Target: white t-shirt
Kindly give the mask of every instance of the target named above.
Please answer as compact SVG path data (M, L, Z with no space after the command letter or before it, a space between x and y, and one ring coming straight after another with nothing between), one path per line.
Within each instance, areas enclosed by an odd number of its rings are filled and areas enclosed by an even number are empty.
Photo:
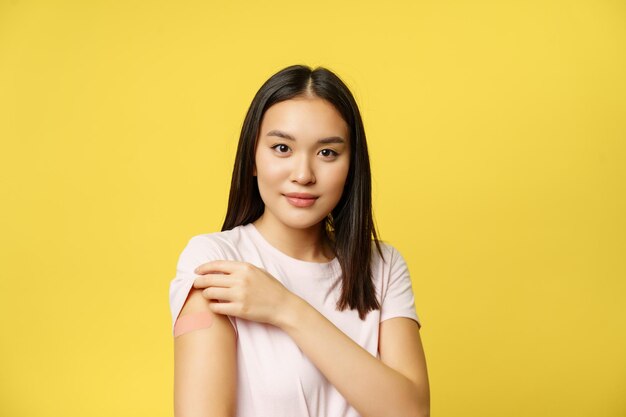
M199 235L192 237L178 259L176 276L170 283L169 298L172 317L172 335L176 320L197 275L193 272L196 267L209 261L223 259L247 262L265 270L277 279L289 290L305 300L342 331L378 359L378 339L380 322L393 317L409 317L421 325L415 310L414 298L408 268L401 254L390 244L381 242L385 263L373 244L372 269L377 296L381 306L381 310L371 310L362 322L356 310L337 311L336 304L340 294L340 265L337 258L327 263L307 262L290 257L270 244L251 222L226 231ZM228 316L237 334L238 387L237 398L237 417L359 417L357 412L303 353L292 339L278 327Z

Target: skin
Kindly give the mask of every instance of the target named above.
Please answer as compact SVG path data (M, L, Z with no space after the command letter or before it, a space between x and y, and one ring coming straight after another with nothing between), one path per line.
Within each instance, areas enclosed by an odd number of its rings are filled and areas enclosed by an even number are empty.
M333 106L326 101L318 98L298 98L277 103L267 110L262 121L255 157L255 170L259 191L265 205L265 213L253 223L269 242L281 251L294 258L314 262L329 262L334 256L328 245L323 242L321 223L337 204L342 194L350 164L350 147L348 126ZM309 193L319 197L311 207L293 207L282 194L294 192ZM344 143L318 143L319 138L340 137ZM277 131L289 134L295 141L281 137Z
M232 327L225 315L266 323L279 327L289 335L304 353L357 411L364 417L429 416L430 397L426 363L417 323L407 318L393 318L381 322L379 341L380 361L341 331L308 303L288 290L274 277L264 270L245 262L218 260L204 263L196 269L197 278L181 314L199 311L209 311L215 314L215 326L179 336L175 341L175 360L180 369L175 385L175 411L177 416L233 416L236 399L236 341ZM254 223L268 241L289 256L311 262L329 262L334 256L321 232L322 221L340 199L349 166L348 127L331 104L317 97L304 97L275 104L265 112L255 158L255 169L262 198L266 205L264 214ZM301 208L292 206L282 194L290 192L307 192L319 197L311 207ZM319 144L317 139L335 136L345 139L345 144ZM295 137L294 141L266 134L274 130L279 130Z

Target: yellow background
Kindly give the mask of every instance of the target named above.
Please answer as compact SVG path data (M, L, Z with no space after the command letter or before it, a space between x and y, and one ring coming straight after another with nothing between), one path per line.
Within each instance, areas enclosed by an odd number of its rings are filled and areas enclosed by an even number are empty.
M376 221L383 239L395 245L407 259L412 276L430 375L433 417L626 416L626 4L622 1L317 1L313 2L37 1L0 1L0 262L0 416L172 416L173 346L167 290L179 255L190 236L219 230L225 214L231 171L243 117L256 91L269 76L290 64L322 65L337 72L353 91L362 111L372 159Z

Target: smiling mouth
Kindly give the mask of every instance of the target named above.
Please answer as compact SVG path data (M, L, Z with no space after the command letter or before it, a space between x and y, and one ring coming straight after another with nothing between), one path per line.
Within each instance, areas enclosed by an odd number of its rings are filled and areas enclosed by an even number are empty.
M286 198L289 203L297 207L308 207L314 204L317 199L317 197L313 198L304 198L290 197L285 195Z

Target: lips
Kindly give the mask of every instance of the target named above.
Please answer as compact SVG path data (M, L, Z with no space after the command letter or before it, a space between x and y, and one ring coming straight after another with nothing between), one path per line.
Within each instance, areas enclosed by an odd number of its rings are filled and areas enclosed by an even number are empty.
M303 199L313 199L317 198L317 196L307 193L286 193L285 196L294 198Z
M314 204L318 197L310 194L302 193L290 193L285 195L287 201L294 206L299 207L308 207Z

